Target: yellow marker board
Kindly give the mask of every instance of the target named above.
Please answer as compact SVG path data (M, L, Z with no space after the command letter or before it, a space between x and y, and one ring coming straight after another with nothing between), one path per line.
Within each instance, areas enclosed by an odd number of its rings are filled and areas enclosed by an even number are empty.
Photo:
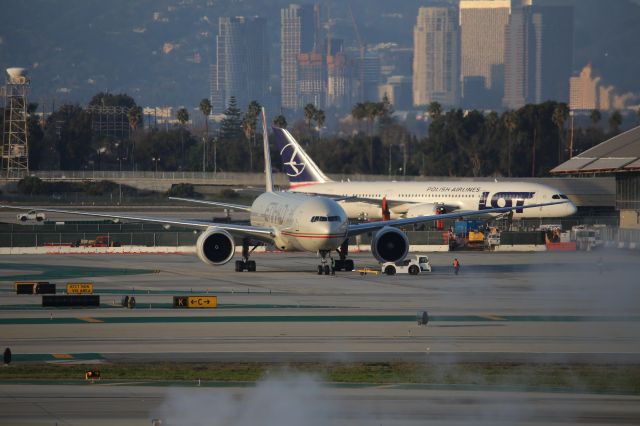
M93 294L93 283L68 283L66 286L66 294Z
M217 296L175 296L174 299L174 307L179 308L217 308Z

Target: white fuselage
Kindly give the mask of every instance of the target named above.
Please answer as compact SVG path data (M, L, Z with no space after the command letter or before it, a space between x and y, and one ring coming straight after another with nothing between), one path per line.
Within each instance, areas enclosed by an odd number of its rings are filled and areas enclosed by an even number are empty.
M253 203L250 212L251 225L274 228L275 237L274 243L278 249L288 251L306 251L333 250L340 246L347 236L348 221L346 213L338 203L329 198L282 192L267 192L260 195Z
M331 182L303 185L296 187L292 186L291 191L317 193L340 196L354 196L368 200L358 201L348 200L340 203L349 218L367 217L371 219L381 218L381 204L384 197L388 201L391 218L411 216L411 210L419 212L421 207L431 205L441 205L447 207L447 211L480 210L493 207L518 206L561 201L567 197L556 189L545 185L525 182L446 182L403 182L380 181L376 182ZM576 209L572 202L562 204L528 209L514 210L514 218L562 217L574 214Z

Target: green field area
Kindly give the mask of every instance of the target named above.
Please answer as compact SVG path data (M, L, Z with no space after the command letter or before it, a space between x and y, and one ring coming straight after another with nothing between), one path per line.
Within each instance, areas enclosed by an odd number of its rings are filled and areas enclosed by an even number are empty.
M514 363L466 363L458 364L378 363L294 363L286 365L267 363L130 363L86 365L44 364L19 363L0 369L0 383L71 384L83 384L85 371L89 369L100 371L102 379L99 383L107 385L126 384L188 386L236 386L241 385L250 386L257 381L269 377L294 373L312 375L329 384L340 386L394 385L407 388L444 386L457 388L466 387L511 390L627 394L640 395L640 365L575 365L555 364L537 365Z

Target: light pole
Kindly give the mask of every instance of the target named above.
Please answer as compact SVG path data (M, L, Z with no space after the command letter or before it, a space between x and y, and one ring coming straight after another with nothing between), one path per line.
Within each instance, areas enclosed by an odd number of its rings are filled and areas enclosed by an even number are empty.
M158 163L160 160L160 158L158 157L152 157L152 161L155 165L155 169L154 178L156 174L157 176L158 168Z

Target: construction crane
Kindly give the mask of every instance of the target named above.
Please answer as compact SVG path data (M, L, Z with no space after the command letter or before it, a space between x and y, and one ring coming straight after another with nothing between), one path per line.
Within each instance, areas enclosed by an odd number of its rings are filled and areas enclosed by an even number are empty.
M364 101L364 69L365 49L365 45L362 40L352 8L351 3L348 3L348 8L358 45L360 56L360 62L358 68L358 97L360 101Z

